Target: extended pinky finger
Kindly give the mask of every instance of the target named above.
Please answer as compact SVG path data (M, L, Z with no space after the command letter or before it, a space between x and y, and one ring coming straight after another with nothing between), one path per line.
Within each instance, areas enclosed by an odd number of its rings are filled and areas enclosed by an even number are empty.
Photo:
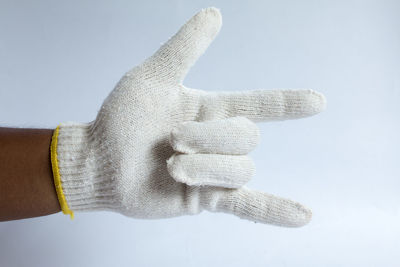
M227 189L223 190L216 188L212 189L210 188L208 192L203 192L202 201L205 209L211 211L229 213L237 216L241 218L257 222L287 227L300 227L305 225L311 220L312 214L311 210L297 202L262 192L256 191L243 187L239 189Z

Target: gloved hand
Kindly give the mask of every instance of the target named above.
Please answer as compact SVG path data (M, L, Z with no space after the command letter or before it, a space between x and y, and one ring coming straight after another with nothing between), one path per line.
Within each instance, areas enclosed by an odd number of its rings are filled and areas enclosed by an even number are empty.
M198 213L204 210L229 213L253 221L291 227L302 226L311 219L311 211L296 202L249 189L243 186L254 174L254 164L246 155L257 143L259 135L255 122L299 118L316 114L324 108L325 103L324 96L311 90L280 90L276 91L258 90L243 92L212 93L185 87L182 82L189 69L206 49L219 31L222 22L220 12L214 8L208 8L199 12L182 27L179 32L143 63L125 74L104 102L95 120L89 123L63 123L55 130L52 142L52 164L58 196L64 213L73 215L73 211L109 210L137 218L163 218Z

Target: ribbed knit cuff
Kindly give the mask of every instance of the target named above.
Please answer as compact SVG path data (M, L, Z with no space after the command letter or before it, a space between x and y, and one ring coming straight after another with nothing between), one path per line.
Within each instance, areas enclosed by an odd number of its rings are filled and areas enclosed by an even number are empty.
M118 208L118 200L115 188L115 184L112 179L113 175L107 167L108 155L107 148L103 146L101 140L96 139L92 133L92 124L68 123L64 123L59 126L57 142L57 159L59 172L61 183L61 194L63 194L67 203L68 207L72 212L77 211L102 210L114 210Z

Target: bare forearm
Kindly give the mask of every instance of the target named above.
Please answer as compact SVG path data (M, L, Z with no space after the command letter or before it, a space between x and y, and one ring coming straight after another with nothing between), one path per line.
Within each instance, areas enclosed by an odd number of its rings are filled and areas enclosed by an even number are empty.
M60 208L53 181L50 157L50 146L53 130L45 129L28 129L6 128L0 128L0 221L26 218L46 215L59 212Z

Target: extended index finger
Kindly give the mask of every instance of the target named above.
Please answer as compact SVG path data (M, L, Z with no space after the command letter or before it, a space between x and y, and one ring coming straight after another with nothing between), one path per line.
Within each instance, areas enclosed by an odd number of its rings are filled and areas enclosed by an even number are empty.
M314 115L322 111L326 105L326 100L323 94L309 89L304 90L256 90L236 92L211 93L204 96L203 110L202 112L205 119L222 118L240 116L246 117L254 121L259 121L280 120L301 118Z

